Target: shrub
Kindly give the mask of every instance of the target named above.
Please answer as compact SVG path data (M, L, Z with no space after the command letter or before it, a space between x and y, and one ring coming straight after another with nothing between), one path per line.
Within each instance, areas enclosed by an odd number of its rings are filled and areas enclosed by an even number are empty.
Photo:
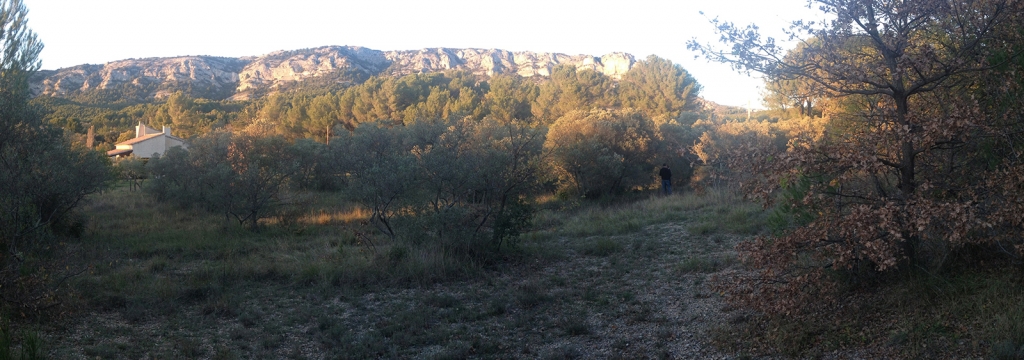
M238 134L217 133L196 139L188 150L173 148L161 158L151 160L151 167L156 179L151 189L160 200L171 201L183 206L198 204L211 211L223 213L227 217L233 217L238 223L251 229L257 229L259 220L270 216L284 204L280 194L288 180L298 169L290 148L283 138L273 136L265 137L246 133Z
M631 189L652 184L654 164L650 162L654 156L652 144L658 140L659 135L653 122L635 111L626 110L620 111L593 110L570 112L551 125L544 147L552 153L551 166L561 188L570 189L580 196L595 197L604 194L618 194Z
M72 145L60 130L45 125L39 115L28 105L29 95L28 78L39 66L38 55L42 48L34 33L25 27L27 10L20 0L0 2L0 54L0 287L0 301L26 309L44 308L55 300L51 287L65 277L63 267L50 267L47 260L56 252L54 247L56 235L78 235L84 226L73 212L86 196L103 188L111 175L109 162L103 154Z
M492 120L463 120L419 121L404 127L390 127L388 123L367 123L360 126L348 137L339 137L335 144L348 153L361 155L346 158L340 168L345 174L345 195L370 210L370 223L384 236L396 241L404 229L417 229L404 232L406 239L415 242L435 242L460 255L477 256L500 249L502 245L511 243L531 222L533 211L526 199L536 187L543 132L520 122Z

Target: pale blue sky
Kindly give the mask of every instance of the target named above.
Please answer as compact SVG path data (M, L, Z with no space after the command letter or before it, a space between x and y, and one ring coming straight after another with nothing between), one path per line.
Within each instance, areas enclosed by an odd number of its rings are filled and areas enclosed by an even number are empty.
M818 15L806 8L806 0L604 1L521 0L517 1L445 0L421 1L371 0L363 1L334 0L23 0L29 9L29 24L47 46L41 55L44 69L54 69L87 63L98 64L121 59L188 55L253 56L275 51L334 45L356 45L381 50L405 50L431 47L478 48L599 55L618 51L630 53L641 59L652 53L682 65L704 86L703 95L714 102L731 105L760 104L759 80L735 73L725 65L711 64L686 49L685 42L694 36L706 42L717 39L706 17L717 16L740 24L757 23L764 31L777 33L791 21Z

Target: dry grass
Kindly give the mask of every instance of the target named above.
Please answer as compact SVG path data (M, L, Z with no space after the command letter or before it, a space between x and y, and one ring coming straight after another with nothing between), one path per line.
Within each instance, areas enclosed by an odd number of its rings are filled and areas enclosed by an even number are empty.
M713 357L753 355L778 355L782 348L800 349L791 355L837 357L934 357L933 348L967 356L989 353L998 358L1013 358L1021 345L1024 293L1009 280L982 282L983 277L953 282L956 286L918 281L919 286L876 299L879 305L847 310L878 315L845 324L765 322L746 312L725 306L708 287L715 272L736 270L735 243L764 227L761 209L727 193L655 197L620 206L544 203L535 226L501 262L475 264L439 245L379 241L375 249L361 245L351 233L366 214L328 194L312 196L311 208L290 225L267 222L260 233L247 232L225 218L192 209L176 209L120 189L93 199L85 208L92 216L87 237L80 243L82 262L92 265L92 271L74 280L80 311L59 326L43 327L42 333L52 357L163 358L467 358L565 358ZM935 319L948 319L967 327L967 331ZM724 352L708 346L713 337Z
M691 231L704 235L716 233L736 233L746 235L757 233L764 227L764 215L759 206L742 200L739 196L724 190L713 190L705 194L688 193L669 196L660 196L656 195L644 200L610 207L586 207L572 212L558 211L542 212L537 222L544 224L558 224L557 232L565 236L582 237L601 235L614 235L635 232L648 225L672 222L684 222L691 223Z
M370 212L364 208L360 207L353 207L349 209L332 211L324 210L317 210L311 212L300 219L300 223L308 225L317 225L321 226L332 225L338 225L352 223L367 220L370 216Z
M73 280L79 312L66 329L46 331L47 339L60 345L50 351L58 357L313 357L416 356L461 358L473 354L506 354L525 350L496 330L511 328L534 344L546 343L547 337L536 337L528 329L538 326L555 329L568 343L615 342L605 320L595 320L594 314L638 321L645 333L649 322L661 319L648 300L639 300L648 281L637 283L621 274L646 266L655 258L671 262L664 266L666 279L678 276L675 259L685 251L687 257L713 256L729 247L728 242L694 238L701 245L678 251L672 234L685 235L684 227L673 225L651 233L651 227L697 217L706 208L731 206L691 196L652 198L637 203L588 209L586 204L546 204L536 231L527 234L512 251L502 252L503 262L474 263L442 246L376 239L372 248L352 235L368 214L328 193L307 196L308 211L264 222L260 232L248 232L224 216L154 202L149 196L122 188L92 198L83 210L91 216L87 236L80 242L82 264L92 264L92 271ZM564 355L581 351L581 345L544 345L545 350L525 357ZM635 355L651 350L652 343L630 350ZM586 268L607 268L599 277ZM427 345L455 339L438 349Z
M213 214L164 206L143 195L117 190L92 199L85 209L91 216L88 234L78 245L92 271L73 280L80 311L68 327L42 331L53 357L119 358L162 357L236 358L329 357L352 358L532 358L597 357L601 358L743 356L902 357L906 358L963 357L1019 358L1024 340L1024 287L1009 274L968 274L941 279L915 278L883 291L852 295L864 299L823 322L776 321L723 305L708 285L715 273L737 269L733 244L765 227L761 209L726 192L651 197L628 204L606 206L547 203L536 222L537 230L526 234L504 263L475 264L436 245L379 240L376 249L360 244L350 233L366 214L328 194L316 195L294 225L268 223L256 234ZM713 338L726 354L707 346Z

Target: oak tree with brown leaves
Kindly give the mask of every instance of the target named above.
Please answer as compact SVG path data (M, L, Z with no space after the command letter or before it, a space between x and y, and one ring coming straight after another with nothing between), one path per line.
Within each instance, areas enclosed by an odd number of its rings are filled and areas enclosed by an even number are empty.
M1024 2L1012 0L816 0L809 3L818 6L830 20L823 23L797 22L788 30L792 40L800 40L799 51L787 51L772 38L762 38L756 25L742 27L713 19L729 52L691 40L689 46L710 59L731 64L737 69L763 73L769 82L797 80L814 85L815 96L831 101L829 125L822 139L793 138L785 151L754 142L732 149L743 162L758 176L743 183L746 192L770 204L783 200L785 209L797 209L810 216L775 234L744 243L738 248L745 263L757 270L755 275L731 276L727 287L732 298L763 309L786 313L835 304L836 278L861 280L897 269L913 267L931 272L941 271L954 262L976 263L983 257L1021 258L1021 141L1022 119L1020 71L1021 27Z

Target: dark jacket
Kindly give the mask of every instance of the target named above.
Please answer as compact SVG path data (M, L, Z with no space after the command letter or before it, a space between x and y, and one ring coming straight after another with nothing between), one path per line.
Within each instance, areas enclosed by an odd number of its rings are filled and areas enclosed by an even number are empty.
M662 180L669 180L670 182L672 175L671 170L667 167L662 167L659 172L659 176L660 176Z

